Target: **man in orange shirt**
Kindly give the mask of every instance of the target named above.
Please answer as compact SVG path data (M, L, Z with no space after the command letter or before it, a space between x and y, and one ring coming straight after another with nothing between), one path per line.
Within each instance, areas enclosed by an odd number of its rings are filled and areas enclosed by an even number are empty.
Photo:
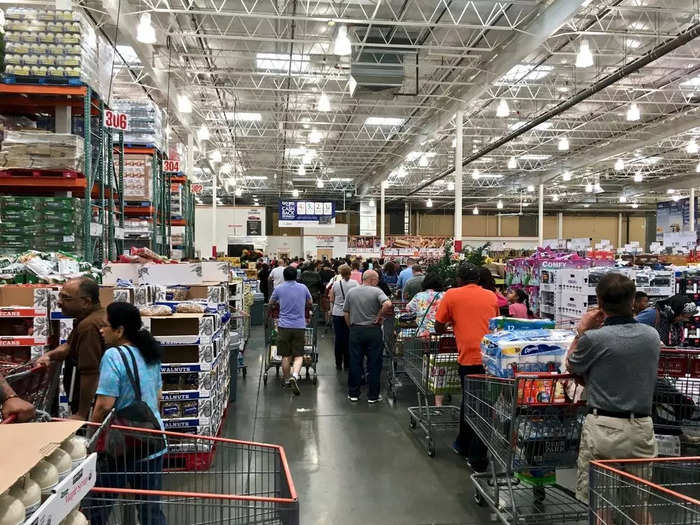
M457 270L457 282L459 287L448 290L440 302L436 316L435 327L438 334L445 332L447 323L452 324L458 349L459 372L463 390L465 376L471 374L481 374L486 373L481 360L480 344L482 339L487 332L489 319L498 315L497 297L494 293L477 285L480 275L479 268L469 263L461 263ZM464 420L464 397L461 406L459 433L453 445L455 452L467 458L474 472L483 472L488 468L487 448Z

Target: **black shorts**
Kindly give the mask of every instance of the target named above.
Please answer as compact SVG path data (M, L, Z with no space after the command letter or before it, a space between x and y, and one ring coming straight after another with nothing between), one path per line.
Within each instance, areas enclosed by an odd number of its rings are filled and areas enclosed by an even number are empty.
M301 357L304 355L305 329L301 328L286 328L280 327L278 329L277 344L277 352L280 357L288 357L292 356L297 357Z

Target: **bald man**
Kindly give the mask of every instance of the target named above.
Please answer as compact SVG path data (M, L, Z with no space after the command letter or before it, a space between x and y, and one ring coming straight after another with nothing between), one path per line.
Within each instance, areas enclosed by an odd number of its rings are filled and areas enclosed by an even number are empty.
M348 399L353 402L359 402L363 359L367 357L368 393L368 401L371 405L382 400L380 393L380 378L382 363L383 340L382 336L381 325L383 318L392 314L392 303L381 289L377 287L379 283L379 275L373 270L366 270L362 276L362 286L356 287L347 292L343 309L346 322L350 330L349 340L350 352L349 390Z

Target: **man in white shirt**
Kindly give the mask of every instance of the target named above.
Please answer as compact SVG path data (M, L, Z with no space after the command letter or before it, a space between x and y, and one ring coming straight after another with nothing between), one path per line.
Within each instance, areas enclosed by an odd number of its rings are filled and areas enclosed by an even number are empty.
M278 261L279 264L272 270L269 277L273 285L273 289L278 287L284 282L284 278L283 273L285 268L288 264L288 260L284 259L283 261ZM271 288L270 293L271 294L273 290Z

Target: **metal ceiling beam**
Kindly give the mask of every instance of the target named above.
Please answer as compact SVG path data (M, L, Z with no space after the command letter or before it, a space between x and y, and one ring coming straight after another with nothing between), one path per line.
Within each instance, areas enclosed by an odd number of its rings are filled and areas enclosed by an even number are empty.
M424 131L422 136L410 142L399 151L399 156L404 157L408 152L420 149L421 143L449 125L457 110L464 110L469 103L475 100L489 90L494 80L500 77L535 51L563 24L579 9L584 0L555 0L536 17L523 32L512 39L498 50L484 66L482 72L476 78L476 84L454 95L457 100L448 105L445 111L428 121L420 124L420 128ZM379 170L376 175L365 178L366 183L363 193L371 186L386 178L391 171L397 167L397 163L392 163Z

